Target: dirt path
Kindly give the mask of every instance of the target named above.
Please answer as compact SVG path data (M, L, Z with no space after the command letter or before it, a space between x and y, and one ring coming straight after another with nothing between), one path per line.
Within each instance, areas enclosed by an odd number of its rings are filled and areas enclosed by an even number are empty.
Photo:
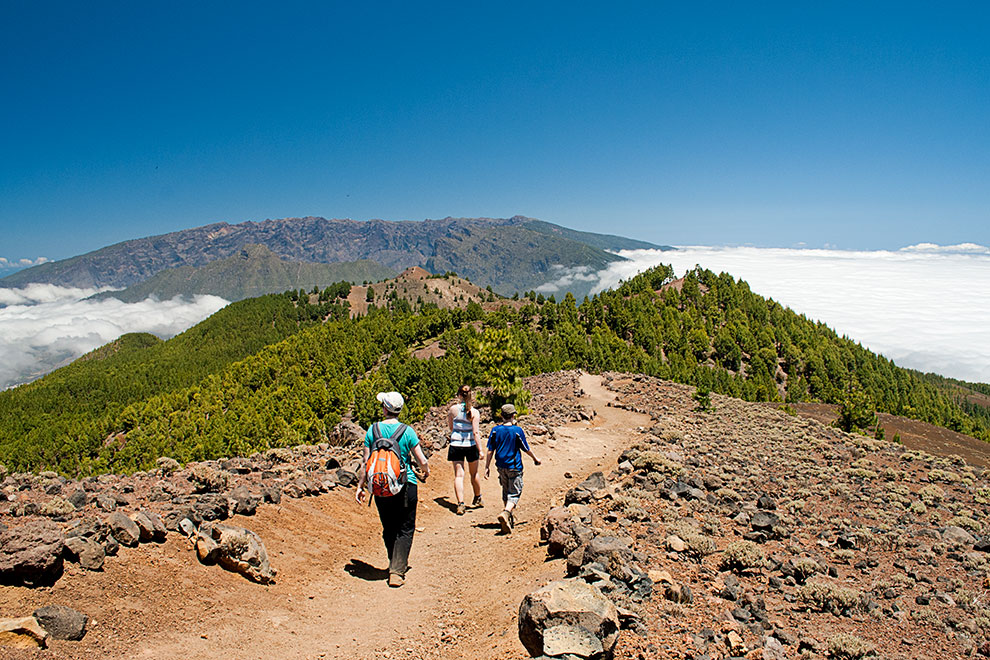
M649 425L648 417L606 405L614 398L597 376L581 375L582 405L597 412L593 420L556 428L556 441L532 446L544 465L535 468L526 456L525 485L514 533L500 536L495 519L501 504L498 479L482 480L486 507L458 517L451 512L452 475L441 454L432 458L433 478L420 488L417 533L410 558L411 570L402 589L389 589L384 582L386 562L376 510L356 505L352 490L334 492L321 497L284 501L281 507L263 507L254 518L231 521L259 532L280 575L275 586L259 586L217 568L198 565L185 540L174 536L158 550L123 553L104 574L72 572L52 588L50 601L72 605L91 614L98 622L82 643L55 642L48 657L216 658L470 658L480 660L526 656L517 636L516 615L524 594L565 574L562 560L547 562L544 548L538 545L540 523L549 507L562 501L564 492L596 469L610 470L635 427Z

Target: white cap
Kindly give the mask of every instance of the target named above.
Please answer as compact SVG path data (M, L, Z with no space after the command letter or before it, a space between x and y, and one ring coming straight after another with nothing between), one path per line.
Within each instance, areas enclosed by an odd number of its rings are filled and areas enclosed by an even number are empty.
M404 400L401 394L394 392L379 392L376 397L379 402L382 403L386 410L397 415L401 411L404 405Z

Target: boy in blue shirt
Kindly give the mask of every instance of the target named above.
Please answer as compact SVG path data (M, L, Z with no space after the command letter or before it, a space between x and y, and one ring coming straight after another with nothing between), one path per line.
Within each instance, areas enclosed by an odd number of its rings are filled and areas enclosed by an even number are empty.
M535 465L539 466L541 462L531 451L523 431L515 422L516 410L512 404L504 404L501 409L502 423L495 426L489 434L485 473L486 480L490 475L490 462L495 458L501 486L504 509L498 517L502 533L509 534L514 524L513 509L517 506L523 487L523 464L520 453L525 452L533 459Z

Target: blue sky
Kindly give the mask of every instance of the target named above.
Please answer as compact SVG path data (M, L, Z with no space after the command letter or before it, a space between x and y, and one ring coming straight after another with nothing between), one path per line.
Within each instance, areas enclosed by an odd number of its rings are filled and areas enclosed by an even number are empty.
M524 214L578 229L616 233L665 244L838 247L844 249L893 249L922 242L990 244L990 15L981 3L675 3L262 3L0 2L0 257L7 259L64 258L123 240L207 224L309 215L391 220Z

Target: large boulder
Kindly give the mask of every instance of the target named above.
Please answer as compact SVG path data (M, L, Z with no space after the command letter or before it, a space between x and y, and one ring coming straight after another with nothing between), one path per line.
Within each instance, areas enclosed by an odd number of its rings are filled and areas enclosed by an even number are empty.
M69 607L58 605L53 605L40 608L34 612L34 617L44 630L48 632L53 639L78 641L82 639L86 632L86 627L89 620L88 616Z
M35 520L0 531L0 583L29 585L52 584L60 577L62 570L62 554L64 543L64 536L58 525L48 520Z
M556 657L567 655L590 659L611 658L618 638L619 626L619 615L615 605L594 586L578 580L560 580L552 583L526 596L520 605L518 621L520 639L527 651L533 656L545 655Z
M196 544L197 554L202 562L207 563L215 562L227 569L241 574L253 581L265 584L273 582L276 572L270 565L265 547L259 536L250 530L229 525L216 523L203 525L198 532Z

